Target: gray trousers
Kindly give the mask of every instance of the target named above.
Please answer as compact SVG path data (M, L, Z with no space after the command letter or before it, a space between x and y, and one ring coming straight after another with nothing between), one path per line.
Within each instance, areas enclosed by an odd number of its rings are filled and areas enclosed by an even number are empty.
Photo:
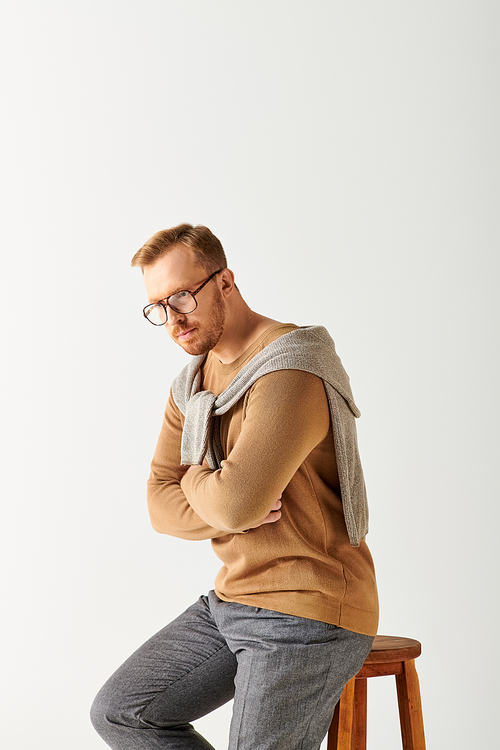
M345 684L361 667L371 647L373 639L326 623L239 604L223 602L211 591L140 647L111 677L96 696L91 711L92 724L112 750L213 750L212 746L189 724L234 698L228 750L318 750L324 737Z

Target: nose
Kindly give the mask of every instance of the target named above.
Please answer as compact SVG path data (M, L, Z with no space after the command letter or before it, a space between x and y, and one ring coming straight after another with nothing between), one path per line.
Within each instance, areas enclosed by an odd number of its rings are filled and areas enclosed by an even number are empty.
M184 322L186 317L184 313L178 312L173 309L169 306L167 306L167 319L166 324L172 326L180 324Z

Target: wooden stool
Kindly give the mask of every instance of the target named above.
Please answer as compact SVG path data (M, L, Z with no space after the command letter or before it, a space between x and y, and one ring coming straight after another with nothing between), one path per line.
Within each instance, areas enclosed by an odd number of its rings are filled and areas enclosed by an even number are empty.
M359 673L348 682L336 707L333 720L328 733L328 750L366 750L367 708L367 678L378 676L395 675L399 708L403 750L425 750L425 742L419 683L414 661L421 653L421 643L409 638L386 636L376 636L372 649Z

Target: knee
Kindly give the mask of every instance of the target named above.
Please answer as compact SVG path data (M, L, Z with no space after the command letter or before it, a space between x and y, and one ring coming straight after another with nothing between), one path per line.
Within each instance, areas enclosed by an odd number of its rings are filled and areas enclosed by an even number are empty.
M106 697L105 688L102 688L93 700L90 710L90 719L94 728L101 736L105 735L107 727L109 723L109 703Z
M135 726L137 724L132 707L128 705L130 702L127 698L110 679L99 691L93 701L90 711L90 719L93 726L100 736L106 739L110 732L114 733L121 730L125 727Z
M96 731L105 739L111 735L119 734L128 728L141 728L143 724L141 717L144 707L144 701L140 700L135 692L129 690L129 685L118 677L116 672L104 685L99 691L93 701L90 711L90 720Z

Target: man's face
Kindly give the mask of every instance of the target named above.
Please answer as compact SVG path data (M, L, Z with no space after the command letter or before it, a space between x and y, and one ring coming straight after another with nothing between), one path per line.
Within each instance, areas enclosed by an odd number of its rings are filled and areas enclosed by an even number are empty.
M177 313L168 306L168 320L164 326L172 339L191 355L205 354L216 346L223 332L225 319L225 301L217 285L211 281L195 296L199 306L190 314ZM192 250L184 246L178 246L169 250L154 263L144 268L144 280L149 302L157 302L181 290L193 291L210 275L196 261Z

